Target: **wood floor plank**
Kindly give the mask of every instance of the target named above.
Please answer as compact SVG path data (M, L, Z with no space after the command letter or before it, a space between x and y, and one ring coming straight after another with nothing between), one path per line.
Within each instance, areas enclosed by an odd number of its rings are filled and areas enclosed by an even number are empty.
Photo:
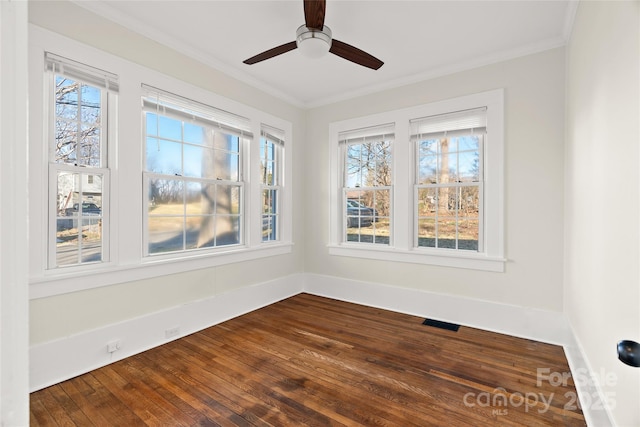
M539 368L554 373L570 372L562 347L462 326L455 332L422 325L423 318L306 294L301 294L32 394L30 418L32 426L107 426L166 425L177 426L359 426L547 426L586 426L581 410L570 406L575 387L572 378L559 386L541 378Z

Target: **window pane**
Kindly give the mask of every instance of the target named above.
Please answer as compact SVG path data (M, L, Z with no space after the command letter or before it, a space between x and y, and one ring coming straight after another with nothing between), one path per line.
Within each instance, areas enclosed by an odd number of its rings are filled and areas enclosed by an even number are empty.
M98 126L100 125L101 105L101 91L99 88L90 86L82 83L81 88L81 97L82 101L80 105L80 117L82 122L88 125Z
M275 155L276 147L274 143L263 138L262 137L260 147L261 169L261 182L265 185L276 185L278 181Z
M186 237L186 249L194 249L199 248L212 247L215 245L214 234L214 216L188 216L186 219L187 226Z
M262 242L269 241L273 241L278 240L277 230L278 226L277 221L277 215L262 215Z
M95 167L99 167L101 163L100 138L100 129L94 126L82 125L81 129L80 150L78 161L77 160L78 165L90 166Z
M82 219L82 254L80 262L82 263L93 262L98 262L102 261L102 220L97 217L93 218Z
M460 210L459 213L460 220L458 226L459 240L458 248L462 250L478 250L479 228L479 187L475 186L466 186L459 189Z
M478 251L478 239L479 221L476 219L462 219L459 223L459 234L458 249L463 250L469 250Z
M212 167L215 172L213 177L220 180L235 181L235 182L239 181L239 156L237 153L233 153L215 150L213 153L213 163Z
M371 179L371 184L367 184L370 186L387 186L391 185L391 143L387 141L374 144L369 149L373 151L372 155L375 159L374 171L372 171L373 175Z
M419 184L436 183L437 181L437 156L433 155L429 155L421 158L419 162L418 181Z
M76 224L67 229L66 223L63 222L65 231L61 232L59 230L56 241L56 267L60 267L74 265L78 264L80 243L79 244L78 235L77 220L72 223ZM58 226L60 230L60 221L59 219Z
M57 119L55 125L56 126L55 133L55 161L58 163L65 163L76 164L76 142L77 126L72 122L61 119Z
M418 190L418 216L420 217L431 216L435 215L436 207L436 188L422 188Z
M183 250L184 244L184 217L154 217L150 216L148 219L148 249L150 254Z
M474 136L470 135L457 138L459 151L478 151L481 145L479 144L481 136L477 135Z
M386 244L390 244L390 190L386 189L378 190L364 190L348 191L346 203L347 209L347 228L357 227L360 236L358 241L371 243ZM347 234L351 234L350 229Z
M102 216L103 178L101 174L90 174L66 172L59 172L57 176L57 184L56 209L57 213L56 226L56 266L75 265L81 263L102 261Z
M54 161L58 163L66 163L97 167L101 167L101 153L103 149L101 139L102 93L99 88L80 83L60 76L56 76L55 101L55 156Z
M437 240L436 244L438 248L456 249L456 221L454 217L448 216L438 216L437 221Z
M187 145L183 145L184 153L184 170L182 176L199 177L210 177L214 170L213 159L213 150L197 146Z
M358 187L387 186L391 185L391 143L388 141L379 141L375 142L368 142L360 144L351 144L347 145L346 150L345 169L346 167L346 181L345 186L353 188Z
M478 250L479 226L479 187L475 185L457 185L448 187L419 188L417 192L418 220L418 246L466 250Z
M273 214L277 212L277 204L276 198L277 190L263 190L263 211L262 209L263 214Z
M238 216L216 216L215 230L216 246L239 244L240 242L240 222Z
M449 163L450 158L449 155L449 143L448 139L444 138L439 140L438 147L439 154L438 155L437 183L447 183L451 182L449 175L450 168Z
M277 203L277 196L278 190L272 189L263 190L262 201L262 241L268 241L277 240L277 214L278 210Z
M149 198L150 204L149 209L149 213L153 215L184 215L184 185L182 180L151 179L149 182Z
M475 152L471 151L472 152L461 152L459 155L459 181L464 182L479 182L479 154L476 150Z
M146 131L147 135L152 136L158 136L158 116L155 114L147 112L145 115L146 123Z
M187 191L186 195L187 199L186 210L187 215L211 215L215 212L216 194L216 187L213 185L196 182L187 182Z
M185 122L184 125L184 141L190 143L201 145L206 144L206 131L204 127Z
M158 121L158 136L162 138L174 140L178 141L182 140L182 122L178 120L164 116L159 116Z
M215 199L216 205L216 215L227 214L239 214L240 210L240 187L236 186L218 185Z
M173 175L182 175L182 144L174 142L153 138L147 138L146 151L146 167L148 171L162 174Z
M78 92L79 84L72 80L59 75L55 77L56 83L55 94L56 104L55 108L56 114L59 117L75 120L78 114Z

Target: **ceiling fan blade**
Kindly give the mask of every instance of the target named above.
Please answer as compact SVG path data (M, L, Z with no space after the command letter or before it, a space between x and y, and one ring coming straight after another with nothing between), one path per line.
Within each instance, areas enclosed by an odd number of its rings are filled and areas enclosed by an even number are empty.
M306 27L315 29L322 30L324 24L326 5L326 0L304 0L304 4L305 22Z
M373 56L357 48L348 44L335 39L333 39L331 45L330 52L345 59L363 66L376 70L380 68L384 63Z
M297 43L294 41L273 48L254 56L243 61L243 63L251 65L282 54L288 52L297 48Z

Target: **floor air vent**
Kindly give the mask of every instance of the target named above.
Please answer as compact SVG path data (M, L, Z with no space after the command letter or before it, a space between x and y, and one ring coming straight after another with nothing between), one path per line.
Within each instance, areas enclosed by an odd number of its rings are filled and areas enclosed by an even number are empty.
M432 319L425 319L422 325L426 325L438 328L457 332L460 326L460 325L455 324L436 320Z

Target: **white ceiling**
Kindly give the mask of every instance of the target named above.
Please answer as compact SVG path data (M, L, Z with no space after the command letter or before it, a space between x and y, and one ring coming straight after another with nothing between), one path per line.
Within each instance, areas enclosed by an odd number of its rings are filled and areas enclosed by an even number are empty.
M145 36L171 47L269 93L302 107L313 107L372 92L560 46L565 43L570 32L577 2L568 0L498 1L415 1L327 0L325 24L331 28L334 38L360 48L386 63L376 71L357 65L331 54L319 59L304 58L298 49L254 65L244 65L242 61L265 50L295 40L295 31L304 21L303 0L259 0L139 1L102 0L98 1L76 1L82 6Z

